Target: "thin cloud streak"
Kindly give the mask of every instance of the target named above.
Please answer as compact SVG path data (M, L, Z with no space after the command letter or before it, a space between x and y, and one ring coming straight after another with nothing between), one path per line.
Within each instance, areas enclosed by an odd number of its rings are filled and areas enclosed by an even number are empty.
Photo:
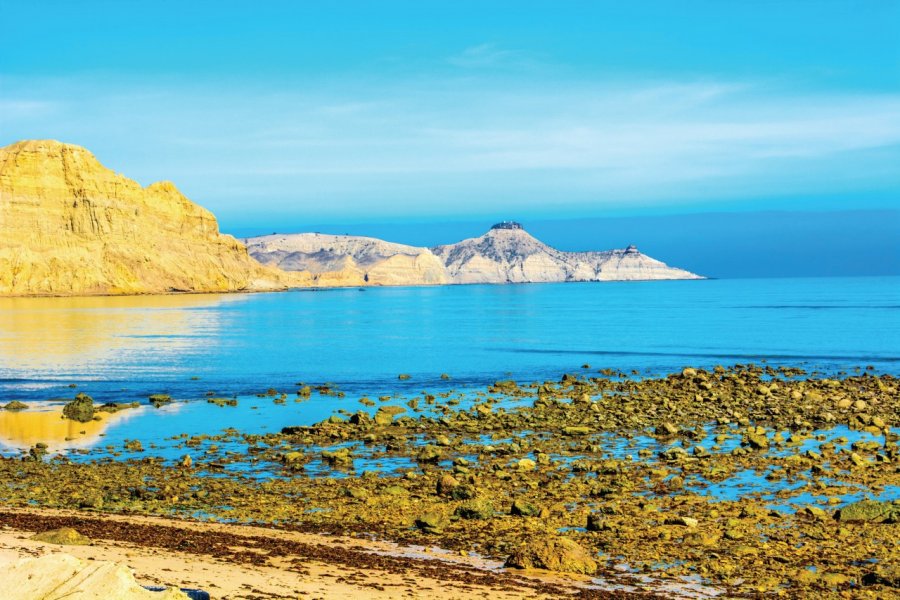
M24 137L54 137L87 146L112 167L146 182L170 178L211 208L239 209L248 189L264 195L251 200L264 206L325 216L342 213L476 211L490 199L494 212L507 206L526 211L557 203L590 211L621 202L668 204L689 199L740 198L755 194L804 193L899 184L900 172L888 166L900 153L900 96L887 94L792 94L757 82L689 82L653 81L599 84L560 82L556 85L498 84L492 80L466 77L337 88L267 90L179 86L109 87L80 81L5 81L5 105L25 107L4 116L4 144ZM473 53L490 58L491 47Z

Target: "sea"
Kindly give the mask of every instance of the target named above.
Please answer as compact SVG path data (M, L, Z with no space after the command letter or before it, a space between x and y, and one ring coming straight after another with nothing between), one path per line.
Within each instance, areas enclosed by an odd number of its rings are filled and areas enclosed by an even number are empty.
M0 403L22 401L30 407L23 412L0 411L0 453L14 454L41 440L60 452L119 444L134 437L165 447L164 440L183 434L216 434L233 427L250 434L278 431L284 426L313 424L339 411L371 410L358 402L363 397L393 396L398 402L427 393L464 394L505 378L525 382L556 380L566 373L595 377L600 369L613 369L635 377L663 376L688 366L708 368L749 363L798 367L823 376L870 372L900 376L900 277L860 277L852 278L797 278L326 289L253 294L192 294L163 296L0 299ZM97 402L139 402L142 406L85 427L59 419L59 408L81 391ZM328 386L329 392L296 402L295 392L301 385ZM150 394L169 394L175 402L157 409L148 405ZM211 396L237 399L238 407L221 407L205 402ZM24 423L42 413L44 421ZM285 392L289 402L273 402Z

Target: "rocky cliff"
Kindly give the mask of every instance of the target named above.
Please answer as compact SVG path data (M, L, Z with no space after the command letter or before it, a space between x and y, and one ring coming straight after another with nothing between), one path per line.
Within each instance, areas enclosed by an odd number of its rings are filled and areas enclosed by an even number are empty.
M308 233L300 234L262 236L245 240L250 255L262 263L288 271L309 272L317 285L429 285L450 283L444 265L429 249L387 242L370 237L330 235Z
M188 200L171 182L159 182L145 187L106 168L87 149L54 141L22 141L0 149L0 295L73 295L161 293L177 291L204 292L281 289L292 277L256 263L237 239L219 233L217 222L212 213ZM293 283L304 279L295 276Z
M641 253L635 247L599 252L561 252L539 241L514 222L504 222L496 225L482 236L428 249L391 243L364 237L312 234L273 235L246 239L250 254L260 262L286 270L309 273L317 285L413 285L455 283L460 284L630 280L701 279L698 275L666 265Z
M504 222L494 226L484 235L454 244L434 247L432 251L444 262L451 280L456 283L508 283L586 281L689 279L701 279L702 277L681 269L671 267L641 253L633 245L625 249L596 252L563 252L544 244L525 231L519 223Z

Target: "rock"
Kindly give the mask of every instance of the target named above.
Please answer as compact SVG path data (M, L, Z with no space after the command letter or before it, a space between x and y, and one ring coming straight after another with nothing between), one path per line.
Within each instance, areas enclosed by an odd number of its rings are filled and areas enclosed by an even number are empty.
M17 401L12 401L3 406L3 409L11 411L16 411L26 409L27 405L21 402Z
M518 469L522 471L528 471L536 469L536 463L534 460L527 458L523 458L518 460L516 464Z
M374 420L377 425L385 426L392 424L395 416L406 412L405 408L398 406L381 406L376 412L374 416Z
M531 517L535 517L540 515L540 509L534 505L522 499L517 499L513 501L510 511L510 514L514 516Z
M837 521L846 522L896 523L900 522L900 505L889 502L884 502L873 500L863 500L848 505L837 511L836 516Z
M486 499L474 498L465 502L457 507L455 514L461 518L466 519L479 519L484 520L492 518L495 512L493 504Z
M65 527L36 534L29 539L36 541L60 545L88 545L92 543L90 539L72 528Z
M415 522L415 526L424 532L434 534L441 533L448 522L446 516L437 511L429 511L416 518Z
M745 439L750 446L757 449L764 449L768 448L769 444L768 438L766 437L765 432L762 428L750 428L745 435Z
M862 585L881 585L894 588L900 588L900 566L894 565L888 565L879 567L874 571L867 572L862 578Z
M665 422L656 427L655 431L656 435L665 436L673 436L678 434L679 430L676 426L669 422Z
M347 448L341 448L333 451L322 451L321 456L329 465L339 467L351 467L353 464L352 452Z
M545 569L553 571L590 575L594 574L598 567L590 552L572 540L563 537L553 536L533 539L524 544L509 556L505 564L506 567L529 569Z
M348 497L359 500L366 500L369 496L369 492L365 488L355 487L349 487L344 490L345 495Z
M665 524L670 525L675 525L694 528L699 525L699 521L695 518L680 516L665 518Z
M592 432L591 428L584 426L567 426L563 428L563 433L570 436L587 435Z
M3 600L67 599L80 600L96 599L111 600L188 600L189 596L175 588L168 588L163 591L149 591L136 582L132 570L124 564L104 561L82 561L68 554L54 553L36 558L28 557L0 564L0 579L3 585Z
M398 376L398 380L404 381L412 379L410 374L399 374Z
M416 456L416 460L421 463L438 463L442 456L441 449L433 445L426 445L420 450Z
M477 490L473 486L466 484L460 484L451 491L451 498L455 500L466 500L474 498L477 496Z
M159 182L145 187L104 167L90 152L81 147L48 140L18 142L0 149L0 194L3 216L0 226L0 296L168 293L172 291L221 292L285 288L287 280L301 282L306 277L284 274L256 263L233 237L220 234L214 215L189 200L170 182Z
M171 396L167 394L154 394L149 396L149 400L150 404L157 408L172 402Z
M591 531L595 532L600 531L605 531L610 529L610 527L606 521L606 515L599 513L593 513L587 516L586 527L587 531Z
M68 419L74 420L80 422L88 422L93 420L94 412L93 401L91 397L83 393L78 393L74 400L66 404L63 408L63 416Z
M451 475L447 474L443 474L439 479L436 486L436 491L439 496L446 497L451 497L453 493L460 485L459 481Z

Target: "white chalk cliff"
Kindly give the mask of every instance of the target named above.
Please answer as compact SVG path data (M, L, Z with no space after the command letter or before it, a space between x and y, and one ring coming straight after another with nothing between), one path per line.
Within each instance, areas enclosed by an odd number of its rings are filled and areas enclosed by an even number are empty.
M312 274L320 285L405 285L589 281L690 279L703 279L698 275L673 267L643 254L632 246L625 249L594 252L563 252L544 244L526 232L517 222L503 222L494 226L482 236L430 249L391 243L364 237L314 234L270 235L245 240L250 255L262 263L290 271L303 271Z
M387 242L374 238L355 236L327 235L316 233L262 236L245 240L250 255L265 265L277 267L283 270L307 272L313 275L317 285L424 285L451 283L443 264L429 249Z

